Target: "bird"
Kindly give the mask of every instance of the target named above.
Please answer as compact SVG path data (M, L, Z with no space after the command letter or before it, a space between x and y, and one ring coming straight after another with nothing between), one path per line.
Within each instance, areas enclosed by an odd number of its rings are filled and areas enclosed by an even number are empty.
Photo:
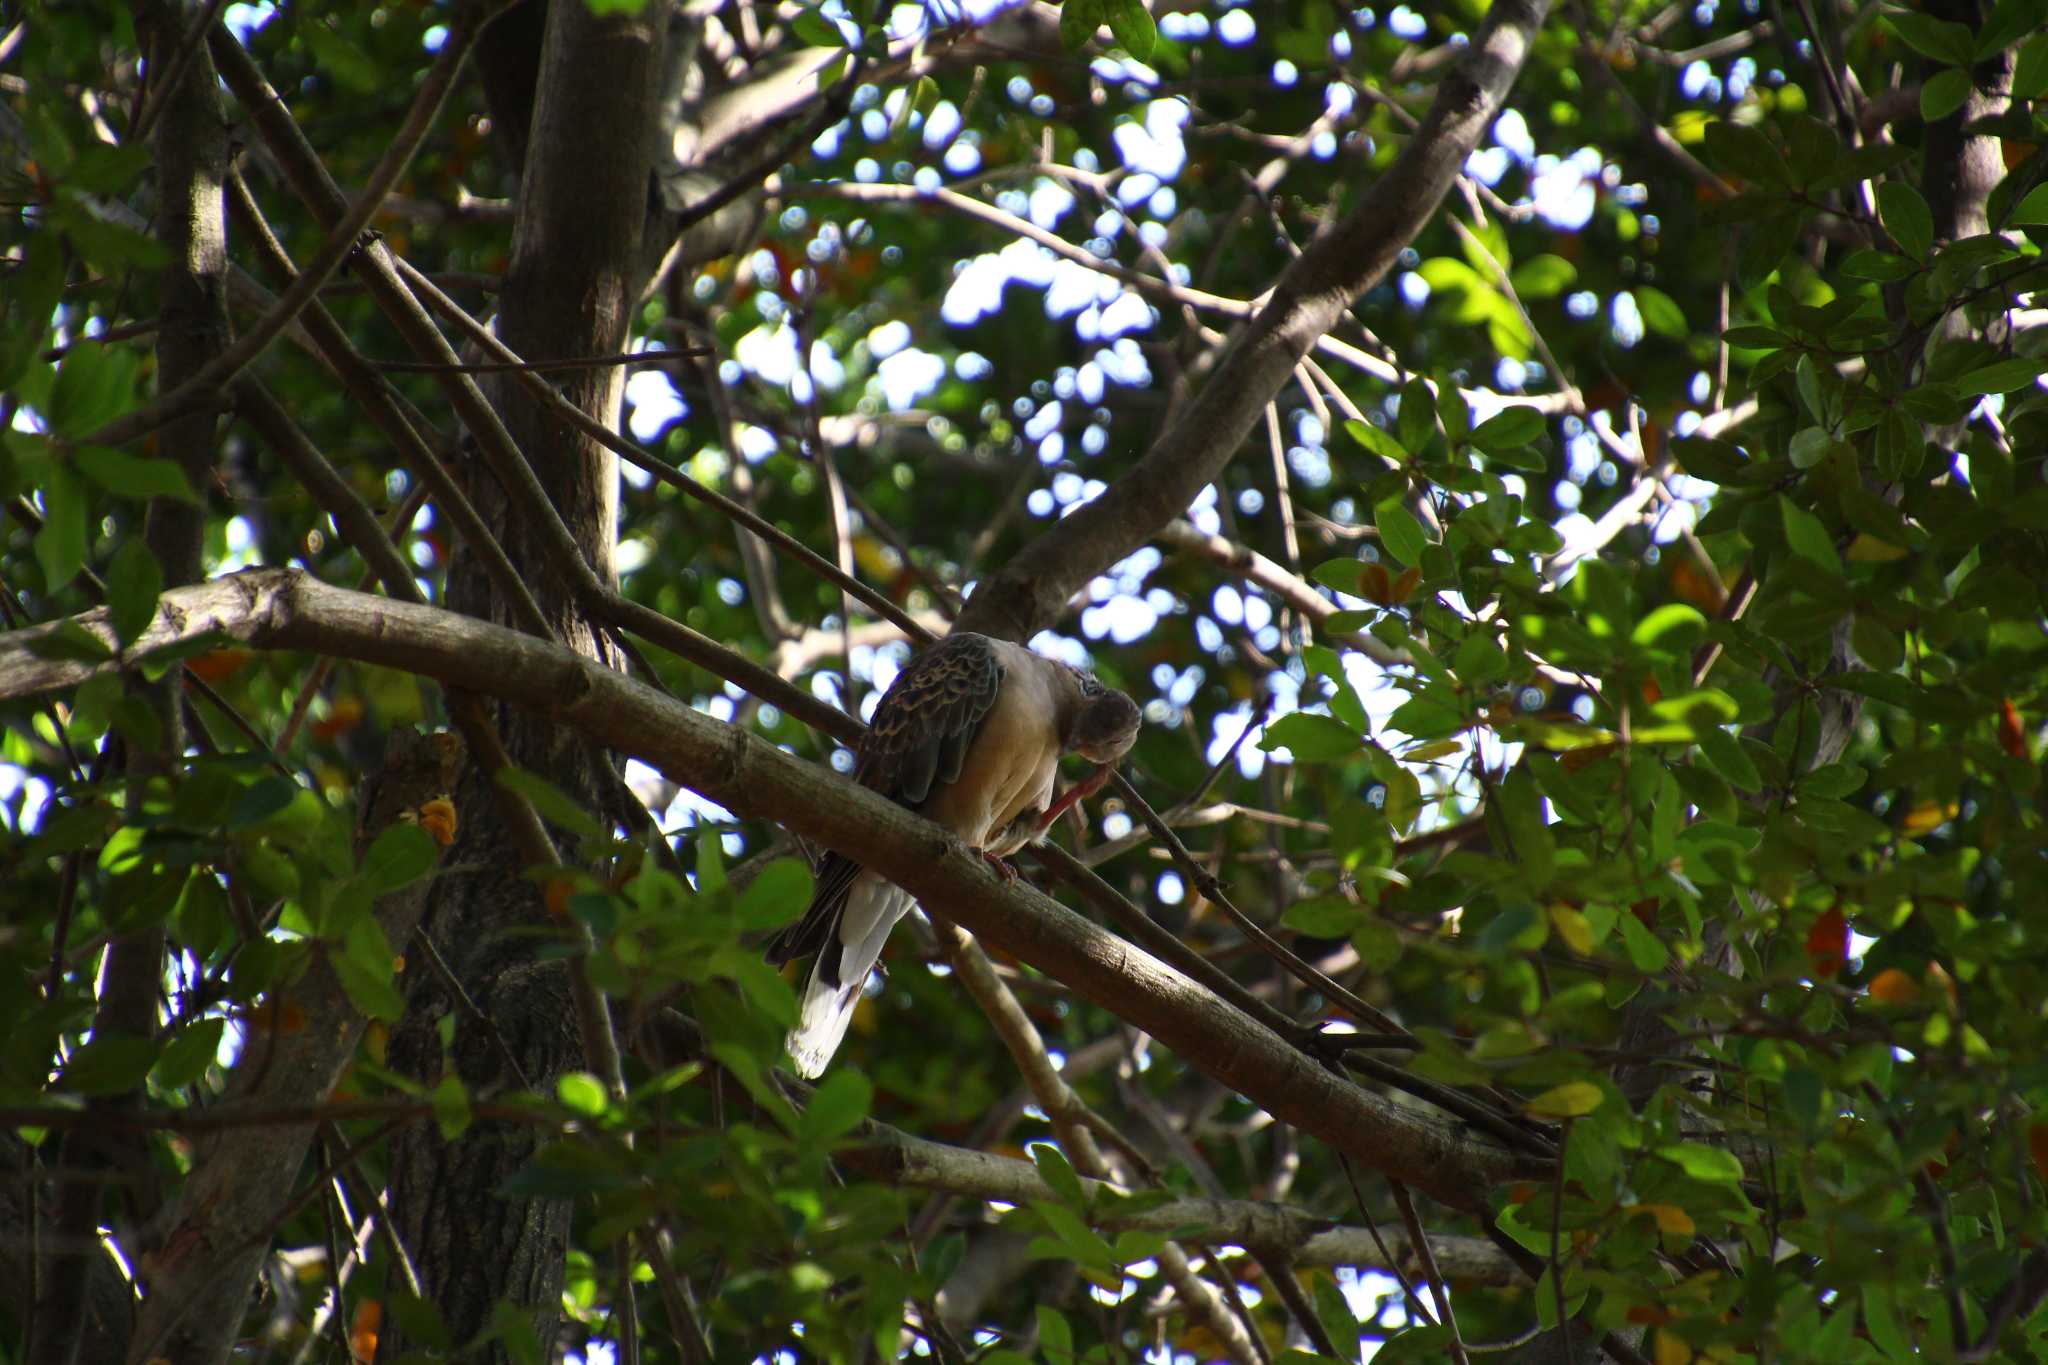
M1011 880L1017 875L1004 859L1041 836L1068 806L1099 788L1135 741L1143 717L1133 700L1087 673L1009 641L957 630L924 650L902 670L880 700L855 754L853 779L948 828ZM834 851L819 864L812 901L802 918L779 932L766 948L767 961L777 966L815 953L787 1050L797 1072L808 1079L821 1075L843 1038L855 1004L890 932L915 899L848 855ZM1054 799L1058 762L1069 751L1098 764L1093 773Z

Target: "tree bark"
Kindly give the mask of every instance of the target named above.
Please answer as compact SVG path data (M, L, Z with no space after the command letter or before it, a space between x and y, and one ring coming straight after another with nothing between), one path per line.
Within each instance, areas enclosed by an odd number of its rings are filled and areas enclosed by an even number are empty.
M638 264L651 172L652 133L667 8L653 4L638 16L598 16L585 4L550 4L519 190L512 256L498 326L506 342L534 361L622 351L640 280ZM491 815L502 794L480 764L472 766L457 792L463 834L451 860L471 871L437 880L425 928L489 1026L470 1021L436 977L409 982L408 1013L391 1040L389 1057L405 1073L432 1084L451 1066L472 1094L524 1083L549 1093L557 1076L586 1064L560 959L537 960L535 947L557 933L506 822ZM540 1136L524 1125L480 1122L451 1142L431 1123L412 1124L395 1138L389 1180L395 1226L453 1339L465 1340L488 1328L501 1301L515 1305L548 1351L555 1336L571 1206L563 1201L500 1197L498 1188L531 1157ZM611 452L551 417L508 380L493 395L499 415L601 582L610 582L618 479ZM540 529L513 513L503 490L480 465L470 465L471 494L488 528L522 572L553 636L586 657L612 663L611 653L550 561ZM548 717L500 706L490 714L511 763L546 777L587 809L601 809L610 784L605 750ZM458 610L485 620L510 621L510 607L475 557L464 554L451 563L448 601ZM609 365L574 372L562 389L585 413L615 426L625 372ZM381 1358L394 1359L408 1344L395 1328L380 1341ZM437 1023L457 1012L453 1043L445 1057ZM512 1076L491 1027L519 1061Z

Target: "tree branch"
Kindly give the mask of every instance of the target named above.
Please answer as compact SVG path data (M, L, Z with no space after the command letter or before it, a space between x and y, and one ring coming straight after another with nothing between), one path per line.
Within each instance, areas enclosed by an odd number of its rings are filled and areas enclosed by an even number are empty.
M532 709L610 748L634 756L743 816L775 819L825 846L857 852L866 865L939 908L985 941L1045 972L1173 1049L1211 1077L1356 1159L1457 1209L1478 1209L1496 1181L1544 1171L1546 1163L1516 1154L1431 1115L1381 1098L1329 1073L1295 1046L1160 961L1024 885L1005 885L980 857L934 824L870 791L829 777L809 763L561 647L474 619L334 588L295 570L258 570L167 594L152 625L125 658L219 634L252 646L332 653L431 677ZM71 686L119 664L43 655L59 630L81 629L115 650L106 612L0 636L0 698Z
M1054 620L1070 597L1096 574L1179 515L1235 455L1268 401L1291 379L1301 359L1344 313L1353 298L1380 278L1435 211L1504 101L1548 8L1547 0L1508 0L1494 4L1458 70L1444 81L1420 129L1388 170L1340 223L1310 245L1282 276L1264 307L1232 343L1203 389L1140 462L1097 499L1065 518L980 586L960 620L960 627L1023 641Z

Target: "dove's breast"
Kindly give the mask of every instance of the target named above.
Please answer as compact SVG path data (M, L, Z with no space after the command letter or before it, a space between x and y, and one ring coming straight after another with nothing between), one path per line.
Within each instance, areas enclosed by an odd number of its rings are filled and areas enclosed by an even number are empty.
M975 848L985 848L995 832L1007 828L1024 811L1044 807L1051 799L1060 751L1058 720L1061 698L1055 694L1045 668L1035 662L1005 660L1007 671L1004 682L965 759L959 779L931 796L922 812L950 829Z

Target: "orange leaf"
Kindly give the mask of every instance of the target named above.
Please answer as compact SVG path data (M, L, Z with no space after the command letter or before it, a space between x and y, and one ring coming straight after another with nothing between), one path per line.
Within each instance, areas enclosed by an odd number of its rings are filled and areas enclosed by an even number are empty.
M352 1358L360 1365L369 1365L376 1357L379 1332L381 1324L381 1301L372 1299L360 1302L355 1311L350 1330L349 1345Z
M455 840L458 823L456 807L452 801L444 796L425 802L419 809L419 825L443 847L451 845Z
M550 878L545 885L544 898L549 913L557 919L567 919L569 912L569 902L576 890L576 884L573 878L564 876Z
M1384 565L1374 562L1362 564L1360 588L1361 595L1378 605L1385 606L1395 605L1392 595L1392 582Z
M1887 1005L1901 1006L1913 1003L1920 996L1920 985L1912 976L1897 968L1886 968L1869 982L1869 993L1874 1000Z
M2028 1145L2031 1157L2038 1172L2044 1180L2048 1180L2048 1124L2034 1124L2028 1130Z
M247 665L254 656L251 651L232 648L224 648L206 652L187 661L186 668L193 674L209 683L218 683Z
M287 1034L303 1031L307 1027L308 1017L303 1007L294 1000L272 998L260 1002L250 1007L246 1014L247 1023L253 1028Z
M1838 974L1846 962L1848 950L1848 930L1844 914L1839 907L1832 907L1816 921L1807 938L1806 947L1812 971L1816 977L1831 978Z
M335 698L327 715L310 727L316 737L330 741L356 728L364 718L365 710L362 700L358 697L350 695Z
M1998 728L1998 740L2001 748L2012 757L2023 759L2028 757L2025 728L2020 713L2009 698L2001 701Z
M1926 976L1927 982L1941 988L1945 994L1948 1011L1952 1016L1959 1012L1959 1003L1956 983L1954 978L1938 961L1928 960Z

